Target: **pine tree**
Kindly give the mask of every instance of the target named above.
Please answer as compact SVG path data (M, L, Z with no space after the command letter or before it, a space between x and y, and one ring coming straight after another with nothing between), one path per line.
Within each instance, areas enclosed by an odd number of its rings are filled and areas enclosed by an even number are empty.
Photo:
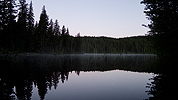
M31 1L30 5L27 16L27 29L30 34L32 34L33 29L34 25L34 19L33 6L32 1Z
M57 18L54 24L54 35L56 36L60 36L61 35L60 32L60 27L58 23L58 22Z
M69 29L67 27L66 35L69 36Z
M37 52L40 46L38 45L40 44L39 40L40 38L38 32L38 25L39 25L37 21L36 20L33 30L32 38L31 45L31 50L35 52Z
M48 31L48 44L47 42L48 46L48 48L51 52L51 50L54 51L54 24L52 19L51 19L49 24Z
M29 37L27 33L27 15L28 11L27 7L28 3L27 5L26 0L19 0L19 6L18 4L19 7L18 20L17 24L18 22L18 29L17 40L18 50L23 51L27 51L28 45L27 46L27 41L28 39L27 38Z
M19 9L18 20L18 24L20 24L20 26L26 29L27 23L27 15L28 11L27 7L28 3L27 5L26 0L19 0L20 4L19 5Z
M62 31L62 35L63 37L66 33L66 29L64 25L63 24Z
M48 31L48 35L53 36L54 34L54 28L53 25L54 27L53 23L54 24L52 19L51 19L49 24Z
M63 24L62 31L62 35L61 33L62 41L62 53L65 53L67 49L67 44L66 41L67 43L67 38L65 34L66 33L66 29L64 25Z
M28 53L29 51L32 47L32 42L31 44L32 40L32 36L34 29L34 19L33 6L32 1L31 1L27 16L27 42L26 46Z
M16 24L16 19L15 21L16 17L17 10L15 9L16 3L15 4L16 0L7 0L7 8L6 12L7 16L6 14L7 24L9 28L13 26L14 24L15 22Z
M40 19L38 29L38 35L40 38L40 50L41 52L44 51L47 46L46 43L47 45L47 40L46 42L47 37L48 23L48 18L45 8L45 6L43 6L42 12L40 16Z

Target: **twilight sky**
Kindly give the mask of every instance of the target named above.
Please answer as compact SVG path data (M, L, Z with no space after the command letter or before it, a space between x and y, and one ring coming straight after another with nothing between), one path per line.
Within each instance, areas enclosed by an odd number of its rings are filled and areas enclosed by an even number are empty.
M141 0L32 0L33 4L33 7L35 15L35 20L38 21L42 10L42 6L45 5L47 13L49 17L49 19L53 19L53 23L57 18L60 26L61 28L63 24L64 25L69 28L70 34L74 36L78 33L80 32L81 36L103 36L112 37L116 38L133 36L142 35L146 34L149 29L146 28L141 25L144 24L148 24L149 22L146 18L144 12L143 14L144 7L145 6L140 4ZM27 3L30 3L31 0L27 0Z

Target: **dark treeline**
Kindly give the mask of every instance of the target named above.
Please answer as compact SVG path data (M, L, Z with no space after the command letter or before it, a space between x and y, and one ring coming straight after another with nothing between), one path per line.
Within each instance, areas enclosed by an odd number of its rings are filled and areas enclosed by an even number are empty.
M43 6L39 22L34 23L34 19L33 6L32 2L28 5L25 0L19 0L18 4L16 0L1 0L0 2L1 6L0 7L1 14L0 23L1 21L0 28L0 45L1 49L10 51L25 52L52 52L57 51L64 52L69 52L69 48L75 41L70 40L72 39L69 35L69 29L67 28L63 25L62 29L61 30L57 18L54 23L51 18L50 22L49 20L49 16L48 16L44 6Z
M69 33L69 29L64 26L64 24L61 28L57 19L53 22L52 18L49 21L49 16L48 16L46 11L45 6L43 6L39 22L34 23L34 19L33 6L32 2L28 5L25 0L19 0L18 4L16 0L2 0L0 1L1 7L1 12L0 12L2 16L0 20L1 21L0 30L0 44L1 52L8 51L15 51L19 53L25 52L46 53L152 53L154 52L149 41L149 37L140 36L120 39L111 38L103 37L80 37L80 33L78 33L76 37L71 36Z
M82 37L81 40L82 41L81 46L81 52L88 53L154 53L154 51L149 40L150 38L146 36L139 36L135 37L132 37L116 39L112 38L102 37Z

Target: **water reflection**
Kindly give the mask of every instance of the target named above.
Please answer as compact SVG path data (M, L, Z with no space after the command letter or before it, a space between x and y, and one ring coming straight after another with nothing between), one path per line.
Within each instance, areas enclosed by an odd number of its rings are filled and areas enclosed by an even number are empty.
M63 83L68 80L69 76L69 73L73 71L79 76L81 71L101 71L116 70L116 69L129 71L140 72L154 72L151 67L150 64L154 61L156 57L153 55L102 55L104 54L96 55L90 55L86 54L80 55L42 55L35 54L31 55L19 55L14 59L13 59L6 61L1 61L0 74L0 99L3 100L17 99L22 100L30 100L32 97L33 83L38 89L38 94L41 99L45 99L45 97L48 91L48 89L51 90L53 86L56 90L60 81Z
M149 88L149 91L145 91L151 96L147 99L152 100L178 100L177 92L178 88L177 75L177 69L178 63L175 58L171 59L161 59L157 62L156 66L159 71L157 69L157 75L156 75L153 77L149 79L149 80L153 81L151 83L147 83L147 86L145 87Z

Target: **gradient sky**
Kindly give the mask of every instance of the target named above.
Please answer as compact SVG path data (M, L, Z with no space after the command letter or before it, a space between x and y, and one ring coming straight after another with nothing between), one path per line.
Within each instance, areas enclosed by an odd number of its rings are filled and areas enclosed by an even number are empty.
M35 20L38 21L42 10L42 6L45 5L47 13L49 17L49 19L53 19L53 23L57 18L60 26L61 28L63 24L64 25L69 28L70 34L74 36L78 33L80 33L82 37L83 36L104 36L117 38L122 37L127 37L141 35L145 35L149 29L146 28L141 25L144 24L148 24L149 22L146 18L144 12L143 14L144 7L145 6L140 4L141 0L32 0L33 3L33 7L35 15ZM27 0L29 4L31 0Z

